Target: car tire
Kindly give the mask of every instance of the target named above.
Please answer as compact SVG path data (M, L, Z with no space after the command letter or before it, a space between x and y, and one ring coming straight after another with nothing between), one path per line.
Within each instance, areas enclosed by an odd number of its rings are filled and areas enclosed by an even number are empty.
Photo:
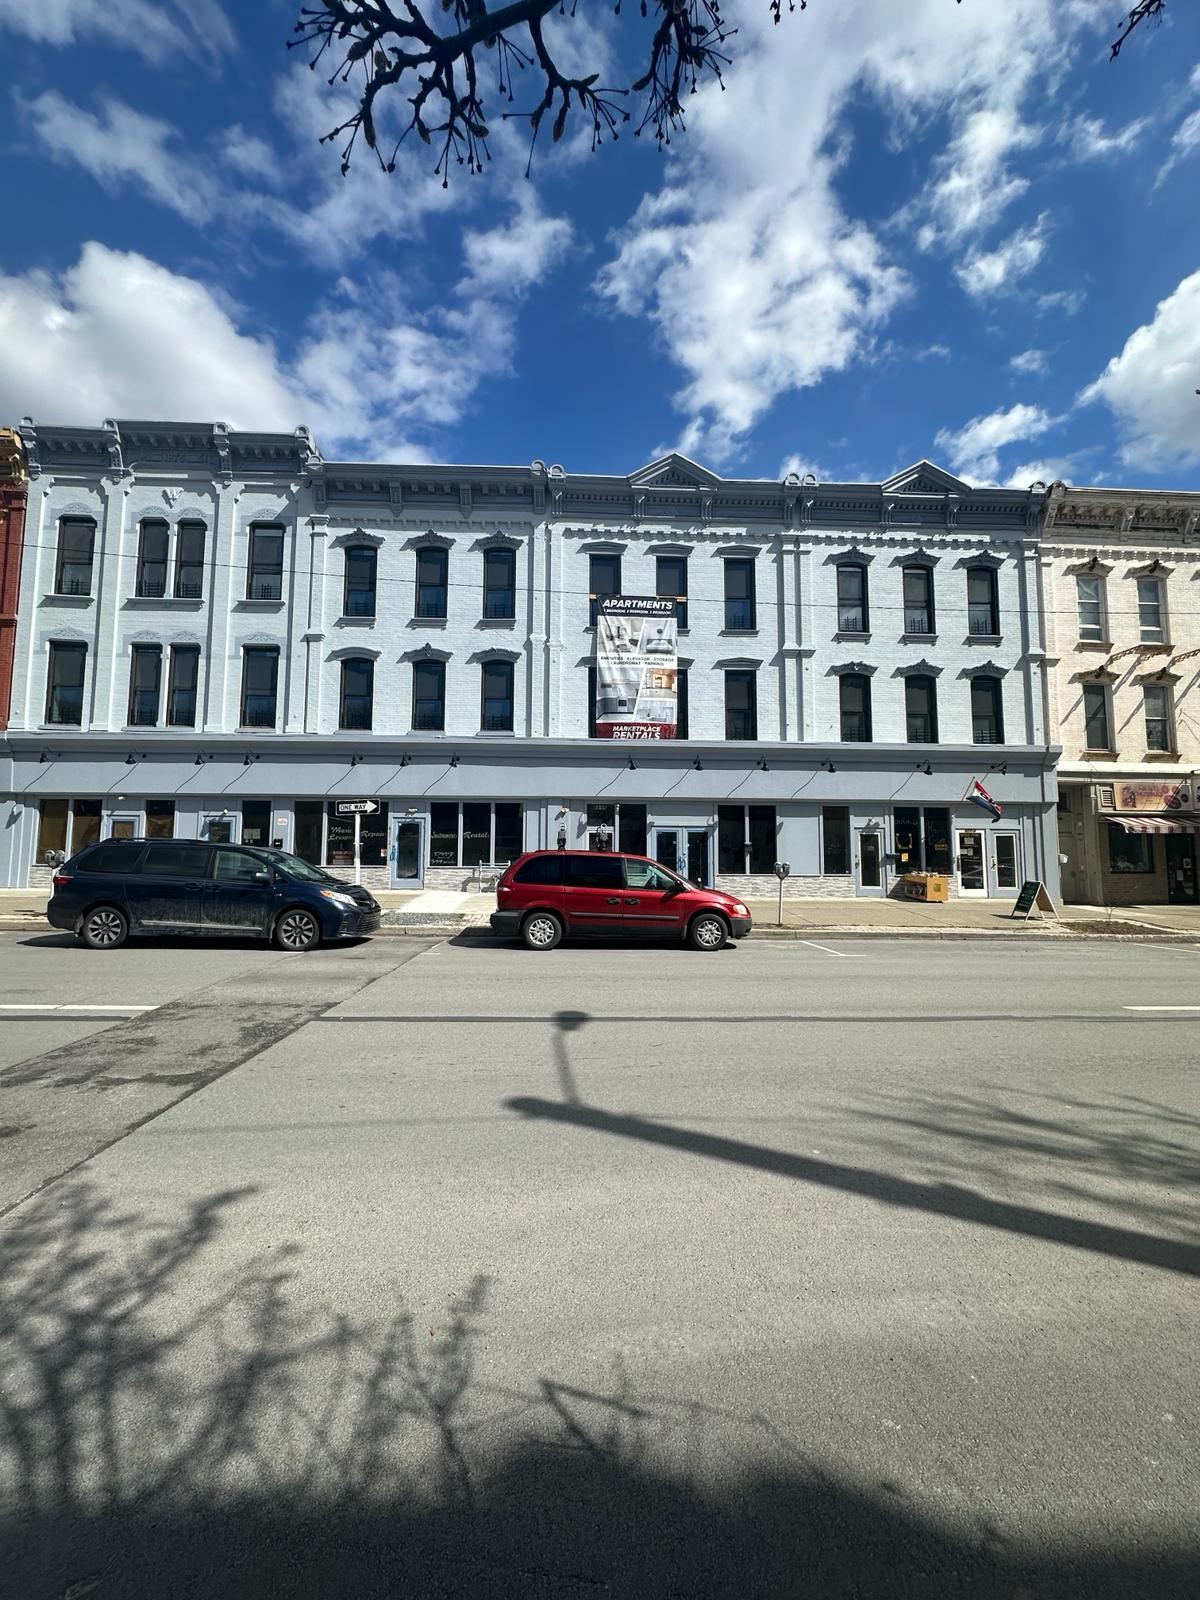
M563 935L563 926L561 920L553 912L537 911L526 916L521 925L520 934L522 941L527 949L538 951L550 951L561 942Z
M302 907L293 907L284 911L277 920L273 932L273 942L278 949L291 953L301 953L312 949L319 944L321 937L320 925L314 914Z
M92 908L85 914L79 926L78 937L87 948L93 950L109 950L118 948L125 943L129 932L128 917L118 908L111 905L101 905Z
M729 930L723 918L718 913L702 912L694 917L688 928L688 942L694 950L707 952L720 951L728 941Z

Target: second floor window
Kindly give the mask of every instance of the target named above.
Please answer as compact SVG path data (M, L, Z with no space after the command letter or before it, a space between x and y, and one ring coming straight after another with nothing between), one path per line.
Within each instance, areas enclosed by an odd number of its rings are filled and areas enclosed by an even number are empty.
M500 660L482 663L482 678L481 729L486 732L512 732L514 725L514 666L512 662Z
M350 730L369 730L372 726L374 662L366 658L349 658L342 661L339 712L339 728Z
M725 677L725 738L732 740L751 740L757 737L756 675L753 670L726 670Z
M1145 643L1162 643L1164 638L1162 595L1162 586L1157 579L1139 578L1137 582L1137 594L1140 642Z
M870 680L865 675L848 674L839 678L840 737L843 742L871 742Z
M444 731L445 719L445 686L446 674L445 663L438 661L417 661L413 667L413 688L412 725L415 731Z
M447 617L448 587L448 553L444 548L428 547L417 551L416 598L416 614L418 618L441 619Z
M164 597L166 593L168 563L169 529L167 521L158 519L146 519L141 523L136 584L137 597L148 598Z
M506 620L515 619L516 577L516 551L503 547L486 550L484 556L484 594L483 615L485 619Z
M206 536L205 524L196 520L179 524L177 538L175 572L175 597L185 599L197 599L203 596L203 572Z
M1002 744L1004 740L1001 685L999 679L987 676L973 678L971 685L972 740L976 744Z
M96 524L88 518L64 518L60 521L56 571L55 592L61 595L91 595L93 563Z
M1112 749L1111 742L1108 691L1104 684L1087 684L1083 686L1082 699L1085 728L1085 749L1105 751Z
M969 569L967 575L968 629L970 636L995 636L999 634L996 573L989 568L981 567Z
M1170 689L1163 685L1145 685L1143 691L1147 751L1158 753L1171 753L1174 747L1173 722Z
M176 646L171 649L168 688L167 720L168 726L194 727L196 722L199 648L192 646Z
M658 598L675 600L675 612L678 628L687 629L688 562L686 556L657 556L656 561L656 594Z
M259 526L251 528L249 552L247 594L247 599L276 601L282 599L283 587L283 559L284 531L276 526Z
M51 643L49 650L46 716L47 724L80 726L82 722L84 679L86 665L87 645L80 643Z
M369 546L349 547L345 553L343 615L349 617L374 617L376 613L377 550Z
M1076 592L1079 639L1084 642L1104 642L1103 594L1103 580L1100 576L1081 575L1076 578Z
M837 593L838 631L850 633L865 633L869 631L868 610L867 569L858 563L846 563L838 566L836 571Z
M936 689L934 677L916 674L905 679L906 736L909 743L937 743Z
M128 717L128 726L156 726L159 716L162 656L161 647L154 645L134 645L131 654Z
M273 648L246 647L243 656L243 669L241 725L248 728L272 728L276 726L279 652Z
M903 570L903 590L904 630L906 634L925 635L934 633L933 587L931 570L924 567L908 567Z
M755 571L753 560L741 558L724 560L724 626L727 631L753 631L756 627Z
M596 627L600 599L621 594L621 559L618 554L604 553L594 553L589 556L589 626Z

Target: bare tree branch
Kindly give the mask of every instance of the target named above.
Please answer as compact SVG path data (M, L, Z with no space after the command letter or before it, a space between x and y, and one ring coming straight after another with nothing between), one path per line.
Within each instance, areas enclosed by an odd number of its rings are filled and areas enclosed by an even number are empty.
M1161 21L1167 0L1138 0L1124 19L1121 33L1111 46L1110 59L1116 59L1127 39L1140 24L1150 19Z

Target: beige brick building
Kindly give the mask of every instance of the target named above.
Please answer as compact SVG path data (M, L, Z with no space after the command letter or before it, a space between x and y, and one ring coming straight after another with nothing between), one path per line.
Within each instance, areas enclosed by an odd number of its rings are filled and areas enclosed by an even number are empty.
M1047 734L1063 751L1059 766L1059 832L1063 897L1068 902L1098 904L1195 903L1200 897L1197 868L1200 753L1200 494L1069 488L1057 483L1048 492L1040 562L1047 659Z

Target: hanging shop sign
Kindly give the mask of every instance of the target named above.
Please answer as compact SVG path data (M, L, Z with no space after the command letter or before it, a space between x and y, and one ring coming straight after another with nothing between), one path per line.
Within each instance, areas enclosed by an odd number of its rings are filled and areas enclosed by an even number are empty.
M1123 811L1182 811L1191 809L1193 786L1188 780L1167 779L1163 780L1116 780L1114 787L1115 809Z
M596 691L595 724L597 737L626 740L662 740L676 737L678 678L676 602L671 598L611 596L599 600L596 634Z

